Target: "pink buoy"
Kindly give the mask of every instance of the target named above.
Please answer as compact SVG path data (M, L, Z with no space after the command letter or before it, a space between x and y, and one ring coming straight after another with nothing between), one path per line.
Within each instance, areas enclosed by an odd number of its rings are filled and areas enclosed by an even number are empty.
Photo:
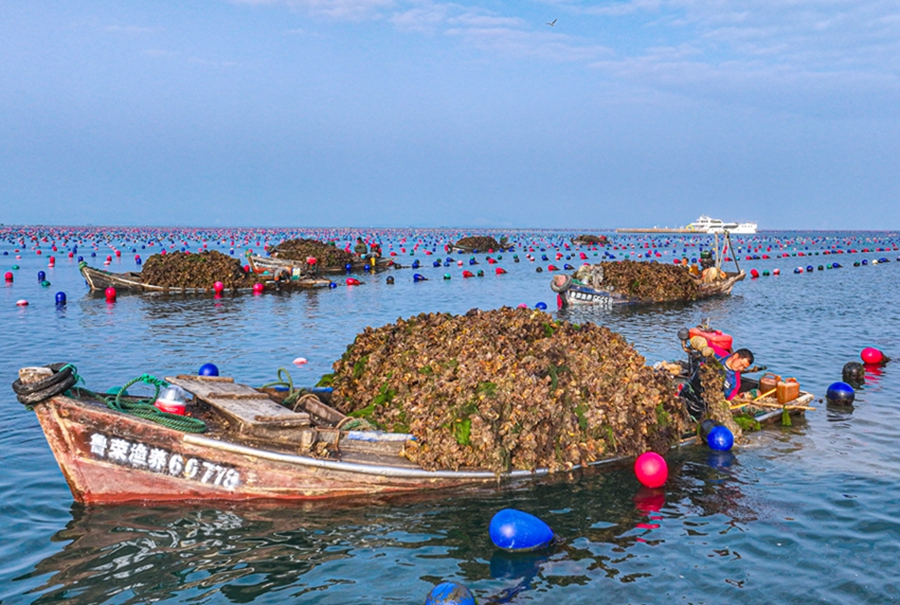
M634 466L636 476L642 485L651 488L657 488L664 485L668 477L668 471L667 464L664 458L655 452L645 452L636 459Z
M105 297L107 302L115 302L117 295L117 293L114 287L108 287L105 291Z
M216 281L213 286L214 292L217 294L221 294L221 293L224 289L224 283L220 281Z
M13 273L8 271L4 275L6 283L7 282L13 282L14 278L14 277Z
M868 365L882 365L886 360L884 354L879 350L873 347L866 347L861 351L860 355L863 362Z
M527 309L528 307L529 306L525 303L521 303L517 305L517 308L523 309Z
M308 359L301 357L299 357L293 360L293 364L299 366L304 365L308 363Z
M16 302L17 307L18 306L27 306L29 305L28 301L24 299L21 299Z
M260 294L264 291L265 287L263 283L256 282L253 286L252 290L254 294Z

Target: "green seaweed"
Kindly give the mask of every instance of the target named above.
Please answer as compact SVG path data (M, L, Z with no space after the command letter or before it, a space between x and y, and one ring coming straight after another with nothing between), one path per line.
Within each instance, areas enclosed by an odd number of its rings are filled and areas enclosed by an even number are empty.
M352 374L352 378L356 380L360 378L363 374L367 363L369 359L368 355L361 357L358 361L354 363Z
M657 427L661 429L666 428L669 424L671 419L669 413L665 409L662 403L659 403L655 408L657 420Z
M497 385L492 382L480 382L476 388L476 394L482 394L488 397L495 397L496 393Z
M453 433L456 440L459 445L469 445L470 441L471 427L471 418L466 418L462 420L457 420L453 428Z
M738 415L734 416L735 423L740 427L743 432L753 432L761 429L761 424L751 415L746 414L742 415Z

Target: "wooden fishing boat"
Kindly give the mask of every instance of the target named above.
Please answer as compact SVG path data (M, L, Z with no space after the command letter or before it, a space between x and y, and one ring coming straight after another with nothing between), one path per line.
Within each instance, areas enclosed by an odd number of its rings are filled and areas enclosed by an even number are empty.
M630 296L618 291L601 288L594 288L570 278L567 274L565 284L561 285L551 281L551 287L559 296L560 306L564 308L573 305L597 305L607 307L622 305L648 304L653 302ZM699 292L696 300L730 295L735 284L744 279L746 274L742 271L726 273L726 279L707 284L699 284Z
M251 269L258 273L266 271L275 274L281 271L286 271L293 275L310 275L310 269L304 260L293 260L274 257L265 257L257 255L249 255L247 259ZM351 272L371 271L373 266L370 259L364 259L358 258L351 263ZM380 257L375 260L374 268L376 272L385 270L389 268L400 267L389 257ZM328 267L318 266L315 271L316 274L341 274L346 272L346 267Z
M494 472L476 469L427 471L402 456L401 452L411 435L376 431L345 430L350 419L313 396L304 396L291 409L277 402L286 396L271 389L257 389L234 382L232 378L181 375L165 379L193 395L189 416L206 422L206 431L202 434L181 431L113 408L98 395L75 387L76 378L71 377L32 396L32 400L22 400L22 385L37 387L65 372L65 367L54 375L47 368L23 368L14 387L22 401L32 405L46 438L76 501L84 503L118 503L131 501L201 501L201 500L316 500L354 496L389 495L465 485L496 484L548 475L548 469L518 470L497 476ZM775 419L781 412L767 410L760 416L760 423ZM590 466L622 463L626 458L603 459ZM691 435L684 437L684 445L697 440Z
M140 272L116 273L94 268L83 262L79 268L91 291L104 291L109 287L113 287L119 292L152 292L178 294L206 294L213 293L213 287L199 288L169 287L143 283ZM304 289L328 287L331 281L325 278L305 276L297 280L289 279L279 281L271 280L266 286L276 289ZM249 292L253 289L249 287L230 290L237 292Z
M606 246L609 242L607 236L601 235L582 234L571 239L571 243L576 246Z
M76 501L87 503L188 500L304 500L395 493L528 478L548 474L546 470L511 472L501 477L486 470L427 471L399 455L410 435L369 431L341 430L347 417L312 397L303 403L304 411L294 411L273 401L273 394L239 384L226 377L179 376L166 378L169 383L183 387L195 397L190 414L207 422L208 431L203 434L187 433L109 408L101 399L83 394L77 397L58 394L33 405L35 413ZM325 444L331 454L325 457L312 456L317 444Z

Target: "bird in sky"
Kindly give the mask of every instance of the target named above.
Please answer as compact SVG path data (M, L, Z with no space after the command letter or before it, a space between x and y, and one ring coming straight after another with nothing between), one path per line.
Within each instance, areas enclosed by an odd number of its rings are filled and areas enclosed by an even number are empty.
M545 23L547 25L552 27L555 26L556 23L558 19L554 19L553 21Z

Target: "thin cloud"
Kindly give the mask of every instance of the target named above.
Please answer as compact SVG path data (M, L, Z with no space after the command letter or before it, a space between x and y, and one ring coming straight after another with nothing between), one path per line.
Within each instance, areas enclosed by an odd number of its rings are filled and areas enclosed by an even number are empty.
M162 28L152 27L146 27L130 25L126 26L116 25L105 26L105 31L111 33L138 34L145 34L163 31Z
M161 49L157 49L147 49L143 50L141 54L150 57L169 57L176 56L178 53L171 51Z
M281 4L290 7L291 9L303 11L315 16L321 16L339 20L359 21L376 18L383 18L385 10L395 7L395 2L391 0L231 0L238 4L271 5Z
M241 65L240 63L231 61L217 61L205 59L194 56L188 59L188 63L205 67L222 68L228 68L237 67Z
M468 28L451 28L445 31L446 35L460 38L464 43L484 51L490 51L513 57L537 57L559 61L586 61L612 54L612 49L601 45L583 45L574 38L560 34L552 34L501 27L470 27Z

